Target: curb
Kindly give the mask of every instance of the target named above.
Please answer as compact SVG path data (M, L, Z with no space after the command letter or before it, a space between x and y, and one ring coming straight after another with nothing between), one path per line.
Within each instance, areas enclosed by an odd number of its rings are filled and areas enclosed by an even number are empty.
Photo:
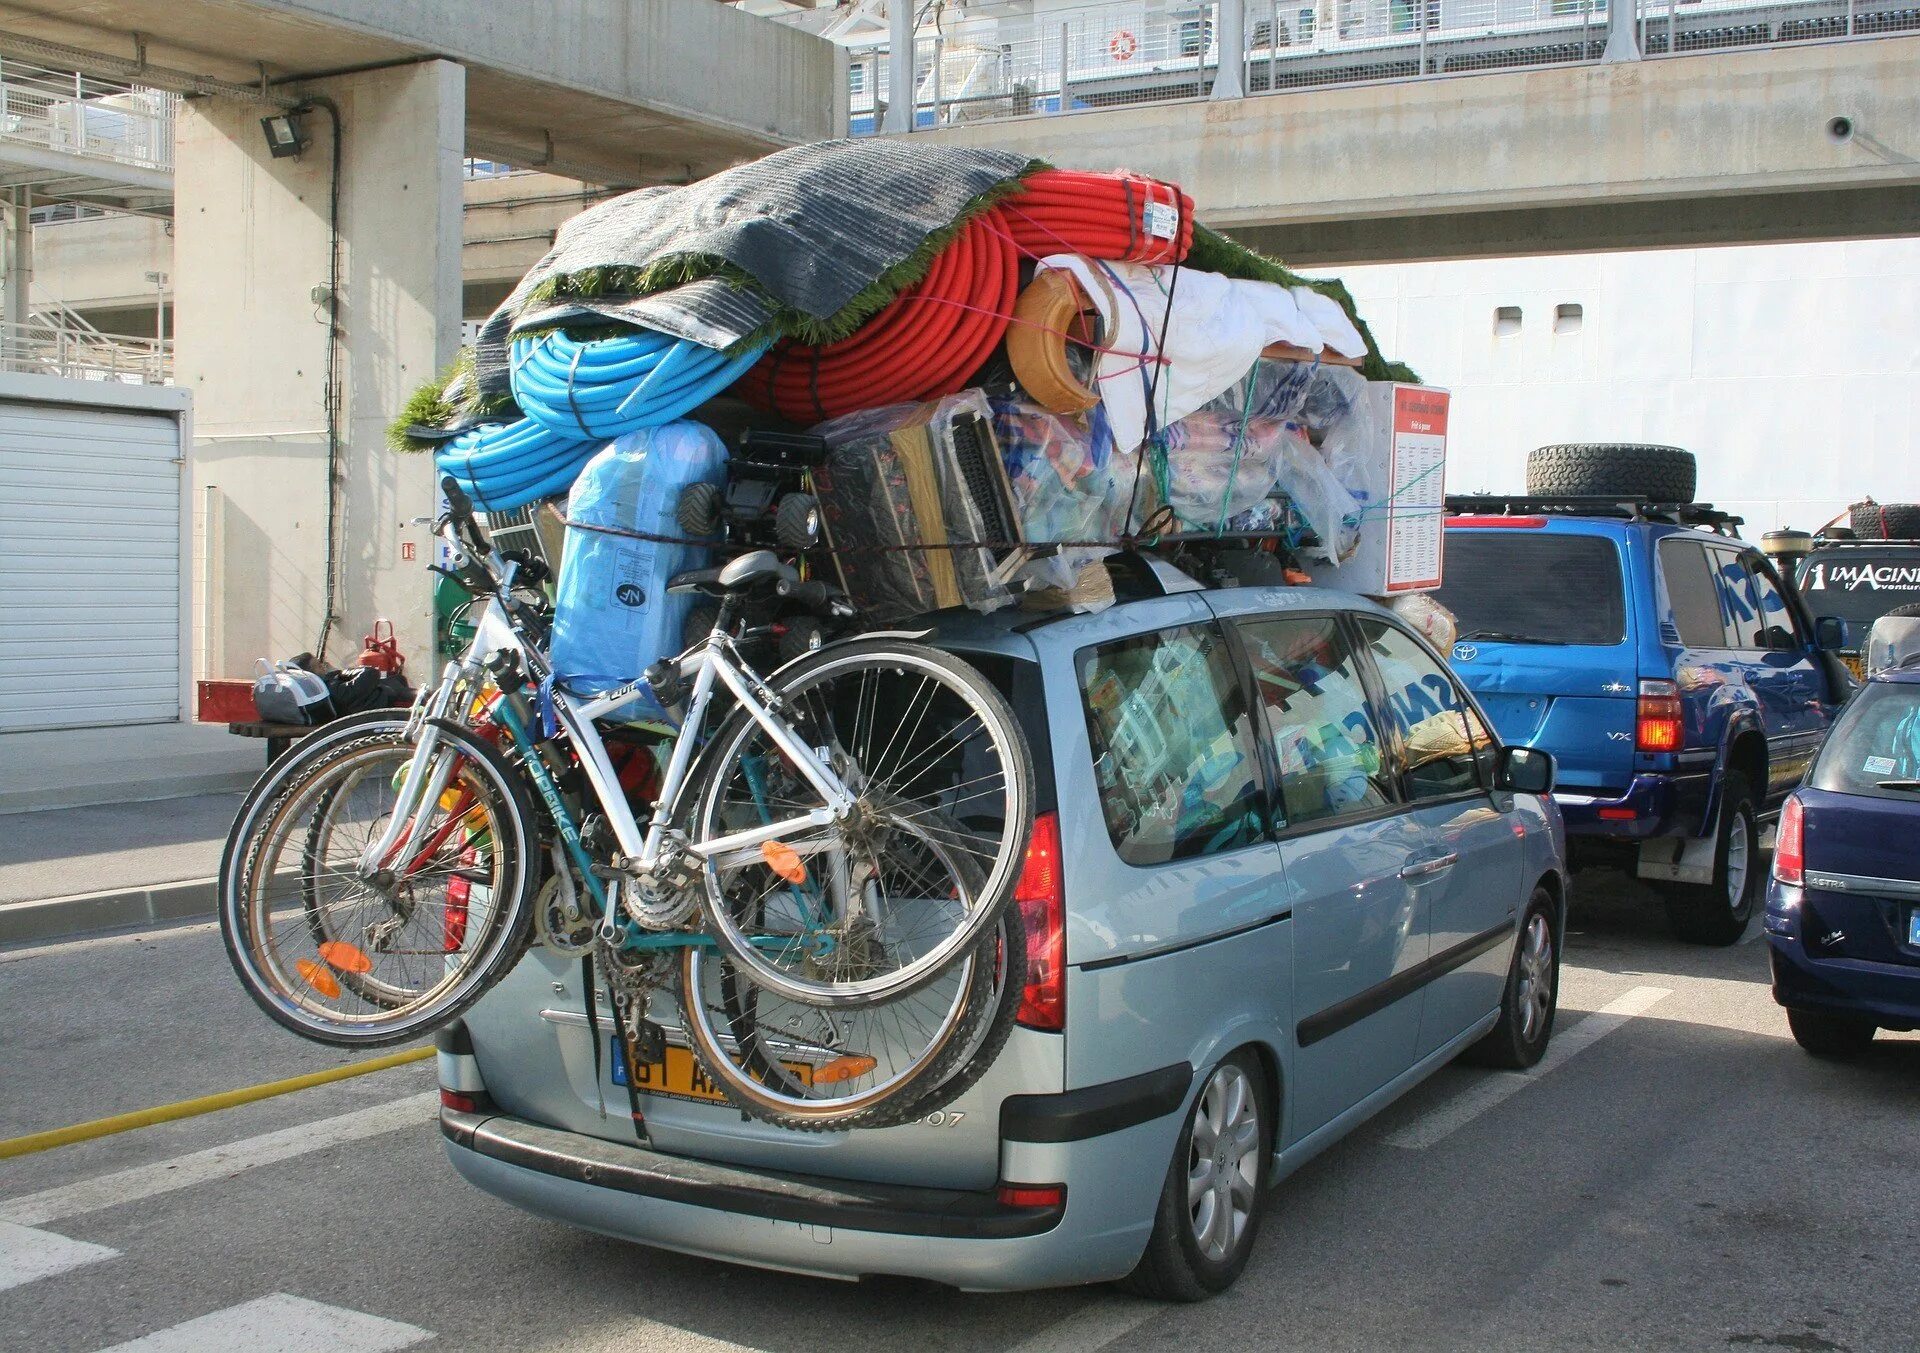
M258 768L177 775L150 782L98 782L42 788L29 791L15 790L0 792L0 815L6 815L141 802L153 802L218 793L243 792L252 787L262 772Z
M0 945L64 938L99 931L212 916L216 909L216 879L210 878L132 888L110 890L37 901L0 904Z

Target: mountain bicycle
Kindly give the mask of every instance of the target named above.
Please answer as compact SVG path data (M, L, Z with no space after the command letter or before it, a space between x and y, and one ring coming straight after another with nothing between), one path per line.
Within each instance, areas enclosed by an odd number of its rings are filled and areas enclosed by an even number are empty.
M650 1000L672 990L688 1042L708 1073L747 1113L796 1127L843 1127L889 1122L977 1072L1005 1040L1026 965L1018 908L1009 907L1032 817L1030 752L1006 700L977 669L905 632L870 633L820 648L762 677L741 657L742 618L765 594L846 618L846 598L760 550L672 581L671 590L703 593L718 609L711 632L635 681L605 693L575 692L555 678L543 647L549 619L534 560L495 551L458 487L448 480L444 569L481 599L472 644L409 709L366 713L323 726L272 767L242 803L221 861L220 914L228 954L250 996L281 1024L315 1041L358 1048L414 1039L453 1020L501 978L532 940L592 959L643 1047L658 1037ZM660 785L643 824L624 791L607 738L620 712L648 698L678 721L656 750Z

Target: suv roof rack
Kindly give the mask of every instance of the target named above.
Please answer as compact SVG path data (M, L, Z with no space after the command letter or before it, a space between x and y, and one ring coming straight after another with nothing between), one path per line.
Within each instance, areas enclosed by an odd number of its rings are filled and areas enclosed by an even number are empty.
M1899 538L1865 539L1850 537L1835 538L1817 535L1812 538L1811 547L1815 550L1846 547L1913 547L1920 546L1920 538L1904 537Z
M1446 510L1454 514L1518 515L1553 514L1572 516L1598 516L1703 527L1732 537L1745 519L1719 510L1709 503L1660 502L1643 495L1514 496L1496 495L1448 495L1445 500Z

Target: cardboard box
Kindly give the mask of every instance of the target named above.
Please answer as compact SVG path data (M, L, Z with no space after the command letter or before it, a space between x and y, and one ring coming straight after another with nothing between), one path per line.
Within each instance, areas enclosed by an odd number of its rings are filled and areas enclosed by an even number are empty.
M1358 546L1341 566L1314 562L1308 569L1316 583L1380 598L1437 589L1442 583L1444 535L1444 483L1450 394L1440 388L1376 382L1367 384L1363 397L1374 433L1377 495L1364 504Z

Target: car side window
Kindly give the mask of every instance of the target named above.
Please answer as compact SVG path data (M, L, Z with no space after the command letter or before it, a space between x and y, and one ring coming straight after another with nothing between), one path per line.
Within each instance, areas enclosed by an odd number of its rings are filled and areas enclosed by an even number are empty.
M1792 611L1776 583L1758 559L1750 556L1745 560L1757 601L1760 647L1778 650L1797 650L1804 644Z
M1409 798L1420 801L1478 792L1489 787L1494 742L1488 730L1461 693L1452 676L1408 634L1393 626L1371 618L1358 622L1384 686L1389 719L1398 736Z
M1208 623L1160 631L1082 650L1077 663L1097 786L1109 835L1120 858L1131 865L1146 866L1239 848L1263 838L1262 785L1252 728L1239 678L1219 627Z
M1382 754L1383 744L1353 652L1336 617L1327 616L1245 621L1239 626L1259 695L1262 719L1276 756L1287 825L1296 826L1369 813L1395 802L1391 773Z
M1709 549L1708 554L1712 564L1725 620L1729 645L1739 650L1766 649L1760 603L1754 590L1752 578L1739 554L1731 550Z
M1659 563L1679 641L1690 648L1726 648L1729 642L1725 618L1726 610L1708 551L1697 542L1682 536L1671 536L1659 542Z

